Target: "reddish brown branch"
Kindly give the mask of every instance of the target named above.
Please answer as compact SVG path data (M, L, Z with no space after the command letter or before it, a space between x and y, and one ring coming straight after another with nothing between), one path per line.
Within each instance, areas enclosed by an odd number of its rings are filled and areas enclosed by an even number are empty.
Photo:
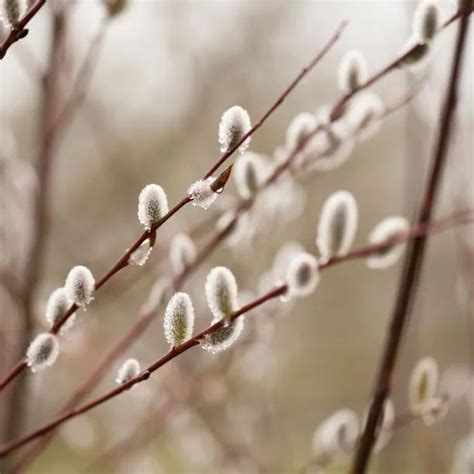
M43 6L47 0L38 0L25 14L15 27L12 27L10 32L0 45L0 60L4 58L9 48L17 41L25 37L28 33L28 29L25 28L28 24L39 11Z
M405 259L404 267L399 286L398 294L388 330L374 389L373 398L371 403L367 422L353 462L351 473L356 474L365 474L373 446L378 420L382 412L384 401L390 394L392 378L396 363L402 336L414 298L426 247L426 235L419 235L410 244ZM424 195L420 205L417 221L418 225L424 225L430 221L437 195L447 154L447 150L451 133L453 117L456 104L458 83L461 72L462 61L469 25L469 13L464 13L461 18L445 101L442 109L431 169Z

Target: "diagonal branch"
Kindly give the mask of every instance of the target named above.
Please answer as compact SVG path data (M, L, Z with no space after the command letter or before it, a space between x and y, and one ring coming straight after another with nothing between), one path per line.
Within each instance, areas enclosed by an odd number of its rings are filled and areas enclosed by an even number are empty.
M374 442L376 429L385 399L389 396L391 387L392 377L395 367L400 344L414 298L426 248L426 235L420 235L411 242L406 255L404 267L399 286L398 294L388 331L374 390L373 399L371 403L367 422L352 465L351 474L362 474L366 471ZM457 99L458 84L461 73L462 62L469 25L470 12L466 12L462 16L459 27L451 70L445 101L442 110L430 174L419 210L417 221L417 225L423 225L430 221L439 189L442 174L447 155L447 151L452 128L453 117Z
M25 14L15 27L12 27L10 32L8 35L0 45L0 60L4 58L9 48L16 42L25 37L28 33L27 25L40 10L43 7L47 0L38 0Z

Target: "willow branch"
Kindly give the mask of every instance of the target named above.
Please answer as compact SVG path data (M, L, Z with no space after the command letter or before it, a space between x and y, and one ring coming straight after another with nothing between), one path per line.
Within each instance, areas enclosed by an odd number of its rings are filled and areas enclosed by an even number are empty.
M156 371L185 352L201 343L210 334L224 326L225 321L221 320L211 325L183 343L177 346L171 347L169 351L150 365L137 376L125 383L113 389L101 396L79 407L61 415L38 429L18 439L0 446L0 458L4 456L18 448L50 432L67 421L83 414L99 406L116 397L138 384L147 380ZM270 301L283 295L287 290L287 284L282 284L275 287L266 293L243 306L229 316L229 322L233 322L237 318ZM335 263L339 263L353 259L355 254L365 257L379 253L395 241L391 240L382 244L373 245L370 253L365 247L346 254L346 258L340 257L331 264L331 259L319 267L321 271ZM419 233L425 235L431 231L430 226L423 224L423 228L418 226L412 229L412 232L401 234L398 238L397 242L410 239ZM471 224L474 220L465 218L459 221L455 219L454 224ZM433 226L436 232L436 222ZM253 311L254 315L259 314Z
M399 286L398 294L388 330L374 389L373 399L370 405L368 419L350 471L354 474L365 474L373 446L378 420L382 412L384 401L390 394L392 378L396 363L403 331L406 325L415 294L426 249L426 235L419 235L410 244L405 258L404 267ZM419 209L417 220L417 225L425 225L430 221L438 193L443 170L447 155L447 151L452 128L453 117L457 99L457 93L459 78L461 74L463 54L469 27L469 13L464 13L461 17L445 100L441 114L431 168L428 180Z
M235 152L243 141L257 130L281 104L288 95L296 86L319 62L325 55L340 36L345 26L345 22L343 22L311 63L300 72L289 88L282 93L277 100L250 131L248 132L242 140L227 152L223 154L204 176L204 178L208 177ZM164 217L152 226L150 230L144 231L121 257L110 268L95 284L95 291L97 291L118 272L128 266L129 258L142 243L146 240L154 237L158 229L183 207L193 200L187 195L178 202ZM22 359L15 367L0 383L0 391L4 389L7 385L27 368L26 359ZM62 326L75 312L79 308L74 303L49 331L52 334L57 334ZM211 187L215 185L214 191L222 190L229 176L231 165L218 176Z
M408 49L398 56L392 61L373 75L364 83L342 96L332 109L330 116L331 120L334 120L338 118L343 114L345 106L353 96L359 92L368 88L376 82L387 75L403 66L407 58L415 51L418 46L415 44L414 46ZM446 28L463 15L463 11L459 10L445 21L441 26L439 30L443 30Z
M136 321L129 331L116 343L97 367L79 387L68 400L60 411L60 413L70 410L80 402L100 381L106 371L116 359L128 349L132 343L142 335L154 318L159 308L144 305ZM255 202L255 198L243 199L235 206L233 219L222 229L215 231L203 248L198 254L193 264L186 268L174 278L172 286L174 291L179 291L191 274L195 272L208 256L214 252L230 233L236 224L239 217L242 213L251 208ZM320 126L298 145L298 146L269 176L258 191L259 192L267 188L272 184L287 170L294 159L303 148L309 139L320 130ZM32 461L50 442L53 432L51 432L46 436L42 437L38 442L19 463L17 467L22 467ZM424 81L420 81L414 89L385 110L384 118L393 113L408 103L414 98L421 88ZM200 230L200 225L196 230Z
M0 60L4 58L8 50L14 43L27 36L29 31L26 27L28 24L40 10L43 7L47 0L38 0L25 14L15 27L11 28L10 32L0 45Z

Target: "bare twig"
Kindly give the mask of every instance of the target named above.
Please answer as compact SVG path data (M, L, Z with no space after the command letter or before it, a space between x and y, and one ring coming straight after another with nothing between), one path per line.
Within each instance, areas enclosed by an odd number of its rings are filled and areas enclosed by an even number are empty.
M413 240L406 255L404 267L400 282L396 303L387 333L386 340L375 385L367 422L353 462L351 473L356 474L363 474L366 470L374 442L376 428L385 400L390 394L392 377L395 367L400 343L414 297L425 252L426 242L426 235L420 235ZM418 225L424 225L430 221L433 211L446 158L451 131L452 120L456 104L458 83L461 72L462 61L469 24L469 13L465 13L461 17L447 92L441 115L434 154L429 177L422 201L420 205L417 221Z
M222 320L213 324L178 346L172 347L168 352L153 363L136 377L90 402L64 413L42 427L18 439L0 446L0 458L24 445L43 436L65 422L93 409L118 396L135 385L148 379L152 373L188 350L200 344L206 336L221 328L226 323ZM228 317L230 322L260 306L284 294L287 289L287 284L281 284L245 305ZM378 253L387 246L387 242L372 246L372 252L367 251L365 246L363 252L359 249L347 254L347 260L353 259L355 255L366 256ZM426 234L431 231L430 226L424 223L423 228L415 227L411 232L397 237L397 242L407 240L420 233ZM464 218L460 220L454 220L454 224L460 224L473 223L472 219ZM331 260L320 266L320 271L332 265ZM338 258L334 263L344 262L345 258ZM438 223L433 223L433 228L435 231ZM445 218L440 222L446 222ZM395 243L391 239L390 244Z
M323 48L303 71L299 73L296 79L292 83L290 89L286 89L277 100L263 116L251 130L246 134L244 138L231 149L220 157L217 161L203 177L208 177L236 151L243 141L260 127L278 107L299 82L315 67L341 35L346 22L343 22ZM183 199L176 204L161 220L154 224L150 230L144 231L141 235L104 275L96 281L95 290L97 291L110 279L117 273L128 266L129 258L140 245L146 240L154 236L159 228L184 206L192 201L187 194ZM2 390L23 371L27 367L25 358L15 366L15 368L0 383L0 391ZM57 334L62 326L74 313L79 308L75 305L72 305L50 330L50 333ZM229 176L230 171L229 167L220 174L215 180L216 188L222 188Z
M0 60L4 58L9 48L17 41L25 37L28 33L27 25L40 10L46 2L48 0L37 0L25 14L15 27L12 27L10 32L0 45Z

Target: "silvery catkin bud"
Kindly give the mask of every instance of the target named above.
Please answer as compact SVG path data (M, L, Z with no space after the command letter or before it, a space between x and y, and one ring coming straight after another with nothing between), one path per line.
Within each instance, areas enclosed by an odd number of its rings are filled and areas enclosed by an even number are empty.
M358 211L357 204L352 194L346 191L337 191L329 196L324 203L320 216L318 224L316 240L316 245L323 259L327 260L334 256L342 255L348 252L353 243L357 229L358 221Z
M130 255L128 262L131 265L143 266L147 261L152 250L152 247L148 238Z
M320 277L317 258L308 253L299 253L295 255L290 263L286 274L285 281L288 287L284 297L285 300L289 300L293 297L305 297L311 294L319 284Z
M220 328L205 336L201 343L201 347L212 354L217 354L227 349L233 345L239 337L244 327L244 316L240 316L229 324ZM213 318L212 324L218 322L221 318Z
M381 244L387 241L387 246L376 254L368 257L367 262L368 267L374 269L383 269L395 264L403 252L404 247L403 243L393 244L389 244L390 240L408 231L409 227L408 221L404 217L394 216L385 219L378 224L376 226L371 232L368 239L369 243L375 245Z
M170 259L172 268L175 274L179 274L195 262L197 252L195 245L191 238L186 233L178 233L173 238L170 245Z
M252 152L247 152L235 161L233 172L235 183L240 196L245 199L254 195L263 184L268 174L268 164L262 156Z
M19 0L3 0L4 14L6 19L12 28L15 28L18 24L21 14L21 6Z
M83 308L93 300L93 294L95 290L95 280L90 270L84 266L75 266L69 272L66 279L65 286L68 298L76 305Z
M126 360L117 372L116 383L121 385L128 382L132 379L136 377L140 372L140 365L138 361L133 358L129 358L131 359Z
M140 192L138 203L138 217L140 222L147 230L151 230L152 226L168 213L168 202L166 194L161 186L154 184L149 184Z
M423 414L429 401L436 396L439 388L438 381L439 381L438 368L436 361L430 357L425 357L418 361L410 377L409 386L409 398L411 411L415 414L419 415Z
M220 266L212 269L208 274L205 285L205 292L209 308L214 317L218 320L228 317L230 315L238 309L238 288L237 283L233 274L228 268Z
M312 448L315 457L326 456L330 458L348 454L354 447L359 435L359 421L355 411L348 409L341 409L322 422L315 432L313 437Z
M341 59L338 70L338 79L339 87L342 92L348 93L356 89L366 82L368 78L368 72L365 57L358 51L354 50L346 53Z
M303 142L308 139L308 136L317 128L317 121L315 115L307 112L300 113L293 118L288 127L286 134L285 147L288 152L292 152L301 147L303 148Z
M164 331L167 342L172 346L176 346L186 341L192 336L194 323L194 309L191 298L187 293L179 292L173 295L166 308L164 319Z
M432 0L422 0L418 5L415 11L413 21L413 32L414 36L419 38L423 43L427 43L432 40L439 29L440 13L438 3Z
M220 151L224 153L228 152L234 148L251 129L251 122L248 112L240 106L233 106L226 110L222 116L219 126L218 138L221 146ZM242 153L247 149L250 143L250 136L239 146L239 151Z
M51 293L48 299L46 306L45 317L49 327L51 328L55 325L71 306L73 302L69 299L67 289L63 287L62 288L58 288ZM61 334L63 334L74 324L76 316L74 312L61 327Z
M347 118L354 130L357 140L361 142L365 141L371 138L379 131L385 112L385 108L384 104L378 95L372 92L366 91L368 92L362 92L355 97L351 102Z
M48 333L41 333L32 341L27 350L26 356L27 364L34 373L54 364L59 354L59 343L58 339L55 335Z
M212 176L208 178L203 180L199 180L193 183L188 189L187 193L189 197L192 201L193 206L198 206L204 209L208 209L214 202L217 198L218 194L214 192L211 186L216 178Z

